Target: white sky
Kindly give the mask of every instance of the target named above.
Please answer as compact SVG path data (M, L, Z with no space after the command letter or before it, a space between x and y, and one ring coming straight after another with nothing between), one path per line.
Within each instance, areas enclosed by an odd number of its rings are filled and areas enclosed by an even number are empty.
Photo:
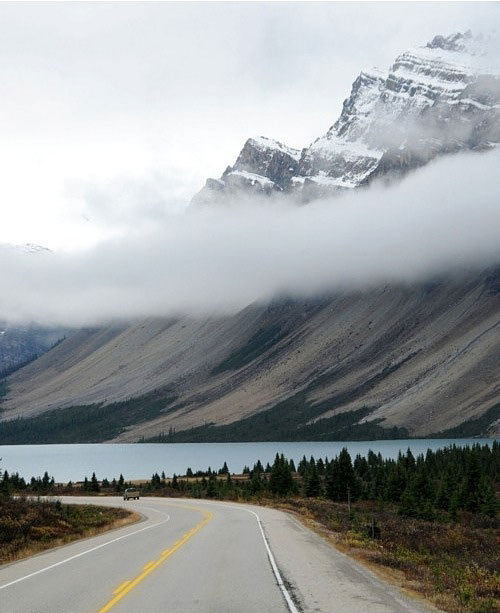
M385 69L402 49L457 30L490 31L500 22L500 3L424 3L402 4L392 3L143 3L111 3L0 4L0 127L1 207L0 242L35 242L54 248L72 248L91 245L103 238L126 233L129 229L179 211L208 176L219 176L227 164L232 163L247 137L263 134L298 147L305 146L334 123L352 82L361 69L377 65Z

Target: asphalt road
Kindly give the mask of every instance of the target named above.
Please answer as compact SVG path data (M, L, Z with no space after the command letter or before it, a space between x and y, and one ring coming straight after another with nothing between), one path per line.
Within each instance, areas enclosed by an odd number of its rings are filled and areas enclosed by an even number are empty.
M122 506L136 510L145 517L142 522L58 548L0 568L0 613L192 613L295 613L299 611L321 613L428 613L431 609L405 596L397 589L379 580L369 571L333 548L289 515L272 509L218 502L155 498L124 502L118 498L71 498L63 501Z

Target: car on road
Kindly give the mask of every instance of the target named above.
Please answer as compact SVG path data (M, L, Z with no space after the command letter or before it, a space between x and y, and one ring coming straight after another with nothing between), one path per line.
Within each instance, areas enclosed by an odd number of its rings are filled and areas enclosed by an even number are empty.
M124 500L135 499L139 500L140 493L138 489L134 488L128 488L124 490L123 498Z

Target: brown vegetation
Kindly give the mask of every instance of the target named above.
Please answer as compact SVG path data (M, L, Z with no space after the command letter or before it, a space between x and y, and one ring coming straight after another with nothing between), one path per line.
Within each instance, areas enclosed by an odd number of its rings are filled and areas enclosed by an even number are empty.
M87 505L69 505L59 502L25 498L9 498L0 496L0 564L14 561L53 547L65 544L77 539L91 536L138 520L139 516L124 509Z
M392 506L367 503L353 503L350 514L346 504L320 499L292 498L278 504L274 501L270 504L293 512L307 525L327 538L332 544L370 566L375 571L406 589L423 596L439 608L450 613L494 613L500 610L500 557L498 524L496 520L465 513L457 523L444 523L401 517Z

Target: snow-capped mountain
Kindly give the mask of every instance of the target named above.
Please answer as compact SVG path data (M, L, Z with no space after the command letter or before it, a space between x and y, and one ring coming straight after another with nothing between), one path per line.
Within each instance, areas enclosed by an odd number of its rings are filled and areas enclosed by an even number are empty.
M360 290L342 291L310 299L281 298L269 304L252 304L238 313L200 318L188 316L154 318L75 331L39 358L10 374L3 383L0 418L0 443L164 440L167 431L175 441L330 440L419 437L498 436L500 428L500 366L498 336L500 304L500 267L494 266L481 272L446 274L413 284L392 283ZM360 73L335 125L302 152L265 137L248 139L237 159L218 179L211 179L194 199L195 203L234 201L235 193L293 194L299 202L368 184L374 178L400 174L445 152L488 148L499 141L500 81L492 70L485 68L481 42L469 33L435 37L427 46L399 54L388 72L373 71ZM16 348L0 324L0 368L3 348ZM31 419L43 413L44 435Z
M206 185L193 199L194 204L212 202L248 189L262 193L287 192L296 194L302 202L366 184L378 176L404 172L422 164L443 153L488 147L500 141L500 79L487 64L486 42L468 32L446 36L437 36L425 46L405 51L397 57L387 73L376 70L361 73L353 83L350 95L344 102L341 115L331 128L308 147L300 151L268 138L251 138L245 144L233 167L228 167L219 179L208 179Z

